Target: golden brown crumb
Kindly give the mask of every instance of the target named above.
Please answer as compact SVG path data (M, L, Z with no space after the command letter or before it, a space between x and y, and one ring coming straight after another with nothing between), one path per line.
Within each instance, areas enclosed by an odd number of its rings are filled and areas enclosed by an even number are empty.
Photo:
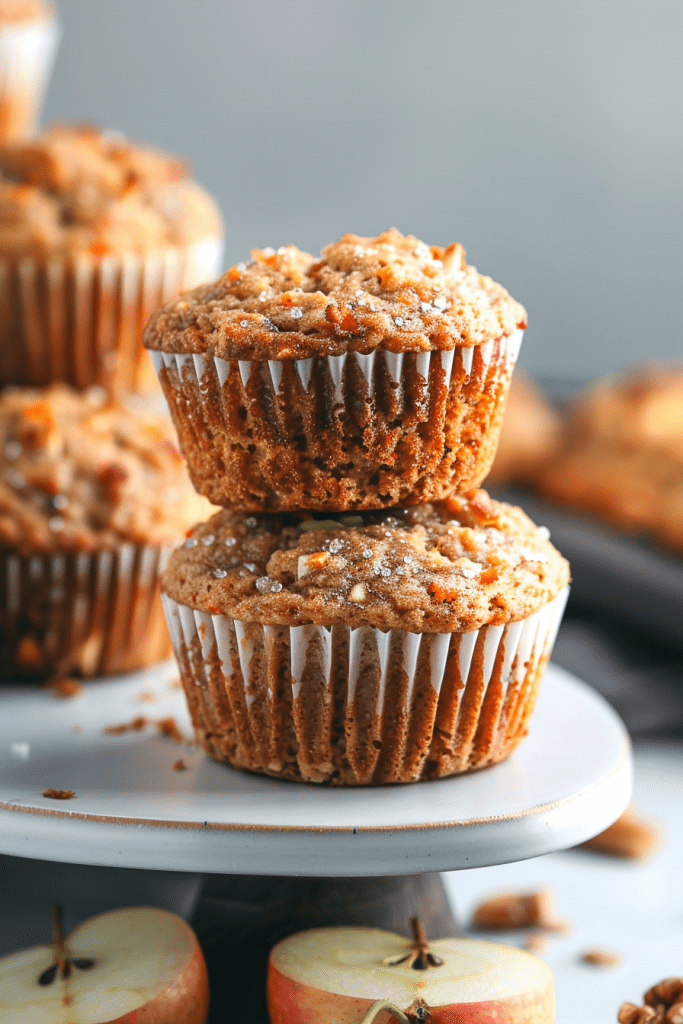
M643 859L653 853L662 841L662 831L652 823L642 818L631 805L618 820L597 836L582 844L580 848L623 859Z
M83 683L72 677L66 677L64 678L56 678L49 680L43 684L43 688L51 690L60 698L69 699L74 697L82 693L84 689Z
M58 800L68 800L74 798L76 795L75 791L71 790L64 790L52 788L49 788L42 792L42 797Z
M129 722L115 725L106 726L103 731L105 735L120 735L132 731L140 731L146 727L148 723L147 719L143 716L137 716Z
M161 719L156 722L156 727L160 734L170 738L179 743L184 742L184 738L173 716Z
M615 967L621 964L623 959L622 955L613 951L602 949L592 949L584 952L580 958L583 963L593 966L604 968L608 968Z
M558 921L555 914L555 901L553 891L547 887L528 893L504 893L484 901L475 909L472 921L473 928L490 930L513 930L528 927L537 927L553 931L565 931L569 929L566 923Z
M137 696L137 701L141 703L148 703L156 701L158 699L158 695L154 691L148 690L140 692Z
M189 768L183 760L183 759L179 759L174 762L173 766L174 770L179 771L184 771Z

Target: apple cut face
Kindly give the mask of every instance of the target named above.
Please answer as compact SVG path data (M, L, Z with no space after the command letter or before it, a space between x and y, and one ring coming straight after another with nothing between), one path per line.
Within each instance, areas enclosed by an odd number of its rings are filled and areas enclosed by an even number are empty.
M102 1024L132 1015L131 1022L139 1018L134 1012L144 1006L147 1016L141 1019L160 1024L177 1019L167 1013L166 1005L184 1002L184 996L207 1002L205 966L194 933L179 917L154 908L127 908L94 917L76 928L65 940L64 949L69 961L68 976L64 977L61 969L55 969L55 945L47 945L25 950L0 960L0 1024L12 1021L23 1024ZM204 1020L205 1016L183 1016L182 1020Z
M554 988L551 970L543 961L516 948L479 940L450 938L429 942L429 949L444 964L419 970L404 963L386 963L404 958L411 945L405 937L374 929L352 928L323 928L300 933L280 942L271 953L268 986L269 1008L273 1024L322 1024L326 1017L347 1024L357 1024L374 1000L385 999L405 1010L421 999L430 1009L430 1024L495 1021L499 1024L550 1024L554 1016ZM391 1020L384 1012L377 1019L378 1023Z

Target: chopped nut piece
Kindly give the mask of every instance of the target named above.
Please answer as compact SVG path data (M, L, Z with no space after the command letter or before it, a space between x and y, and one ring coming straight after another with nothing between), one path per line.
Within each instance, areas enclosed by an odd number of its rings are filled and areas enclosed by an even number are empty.
M362 583L357 583L352 588L348 596L348 600L352 602L362 604L367 600L367 587Z
M156 722L156 728L161 735L168 737L179 743L184 742L184 738L173 716L161 719Z
M140 731L146 727L148 723L147 719L143 716L137 716L129 722L106 726L103 731L105 735L120 735L132 731Z
M504 893L483 902L475 909L472 922L474 928L490 930L513 930L532 926L539 927L552 931L567 931L567 925L557 920L555 914L554 895L548 887L531 893Z
M580 958L583 963L593 966L606 968L615 967L622 963L623 957L618 953L613 951L601 949L592 949L583 953Z
M299 556L297 566L297 574L299 579L303 578L311 572L322 567L328 561L330 556L328 552L324 551L319 551L310 554Z
M75 797L75 791L71 790L64 790L52 788L49 788L42 792L42 797L58 800L68 800Z
M631 805L614 824L598 835L584 843L580 848L624 859L642 859L654 852L660 844L662 839L661 831L653 824L640 817Z
M628 1002L623 1003L619 1010L618 1017L619 1024L683 1024L683 978L668 978L659 983L646 992L644 999L645 1005L641 1006Z
M189 768L183 760L183 759L179 759L174 762L173 766L174 770L179 771L184 771Z

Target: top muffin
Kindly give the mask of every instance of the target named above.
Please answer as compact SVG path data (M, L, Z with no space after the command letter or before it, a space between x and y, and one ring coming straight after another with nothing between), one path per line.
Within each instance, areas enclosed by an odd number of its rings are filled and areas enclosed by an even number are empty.
M0 256L9 259L28 255L41 257L87 251L96 256L125 252L144 252L219 237L222 232L221 218L213 199L190 178L188 165L178 158L127 141L123 136L88 126L54 125L35 138L0 149Z
M430 246L393 228L372 239L351 234L323 248L319 259L291 245L277 249L253 249L251 262L237 264L218 280L170 303L153 316L144 338L147 348L177 352L208 352L223 359L302 359L317 355L338 355L346 351L371 352L379 346L392 352L419 352L476 346L509 335L526 325L526 312L502 287L466 264L462 245Z

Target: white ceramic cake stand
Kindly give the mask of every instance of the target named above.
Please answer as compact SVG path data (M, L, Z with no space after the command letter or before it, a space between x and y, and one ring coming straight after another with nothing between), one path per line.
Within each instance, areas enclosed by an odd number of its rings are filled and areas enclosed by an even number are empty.
M547 672L527 739L506 763L468 775L415 785L346 789L294 784L248 774L212 762L194 747L183 747L160 735L151 724L143 730L108 736L104 729L144 714L150 721L172 715L187 737L191 736L182 693L172 687L175 670L165 665L151 672L87 685L82 696L67 701L39 688L6 686L0 689L0 853L76 863L207 873L294 876L386 876L478 867L528 858L578 844L611 824L626 806L632 785L629 737L614 711L591 689L553 665ZM40 795L48 788L76 791L75 799L59 801ZM176 759L182 758L188 770L174 770Z
M212 982L212 1020L238 1019L244 1024L265 1023L264 981L268 950L278 939L301 928L327 924L361 924L406 931L410 917L418 914L434 937L458 932L438 871L501 864L571 847L600 832L619 816L629 802L632 778L630 743L619 717L596 692L554 665L547 670L528 737L506 763L469 775L415 785L344 789L294 784L243 773L209 761L200 750L161 736L153 723L170 715L189 738L190 728L182 694L173 687L175 668L168 666L114 681L93 682L73 701L30 686L0 688L0 853L78 864L204 873L206 877L193 922L207 956ZM144 729L111 735L104 730L143 715L150 721ZM75 790L75 798L60 802L41 795L45 789ZM173 768L180 757L186 770Z

